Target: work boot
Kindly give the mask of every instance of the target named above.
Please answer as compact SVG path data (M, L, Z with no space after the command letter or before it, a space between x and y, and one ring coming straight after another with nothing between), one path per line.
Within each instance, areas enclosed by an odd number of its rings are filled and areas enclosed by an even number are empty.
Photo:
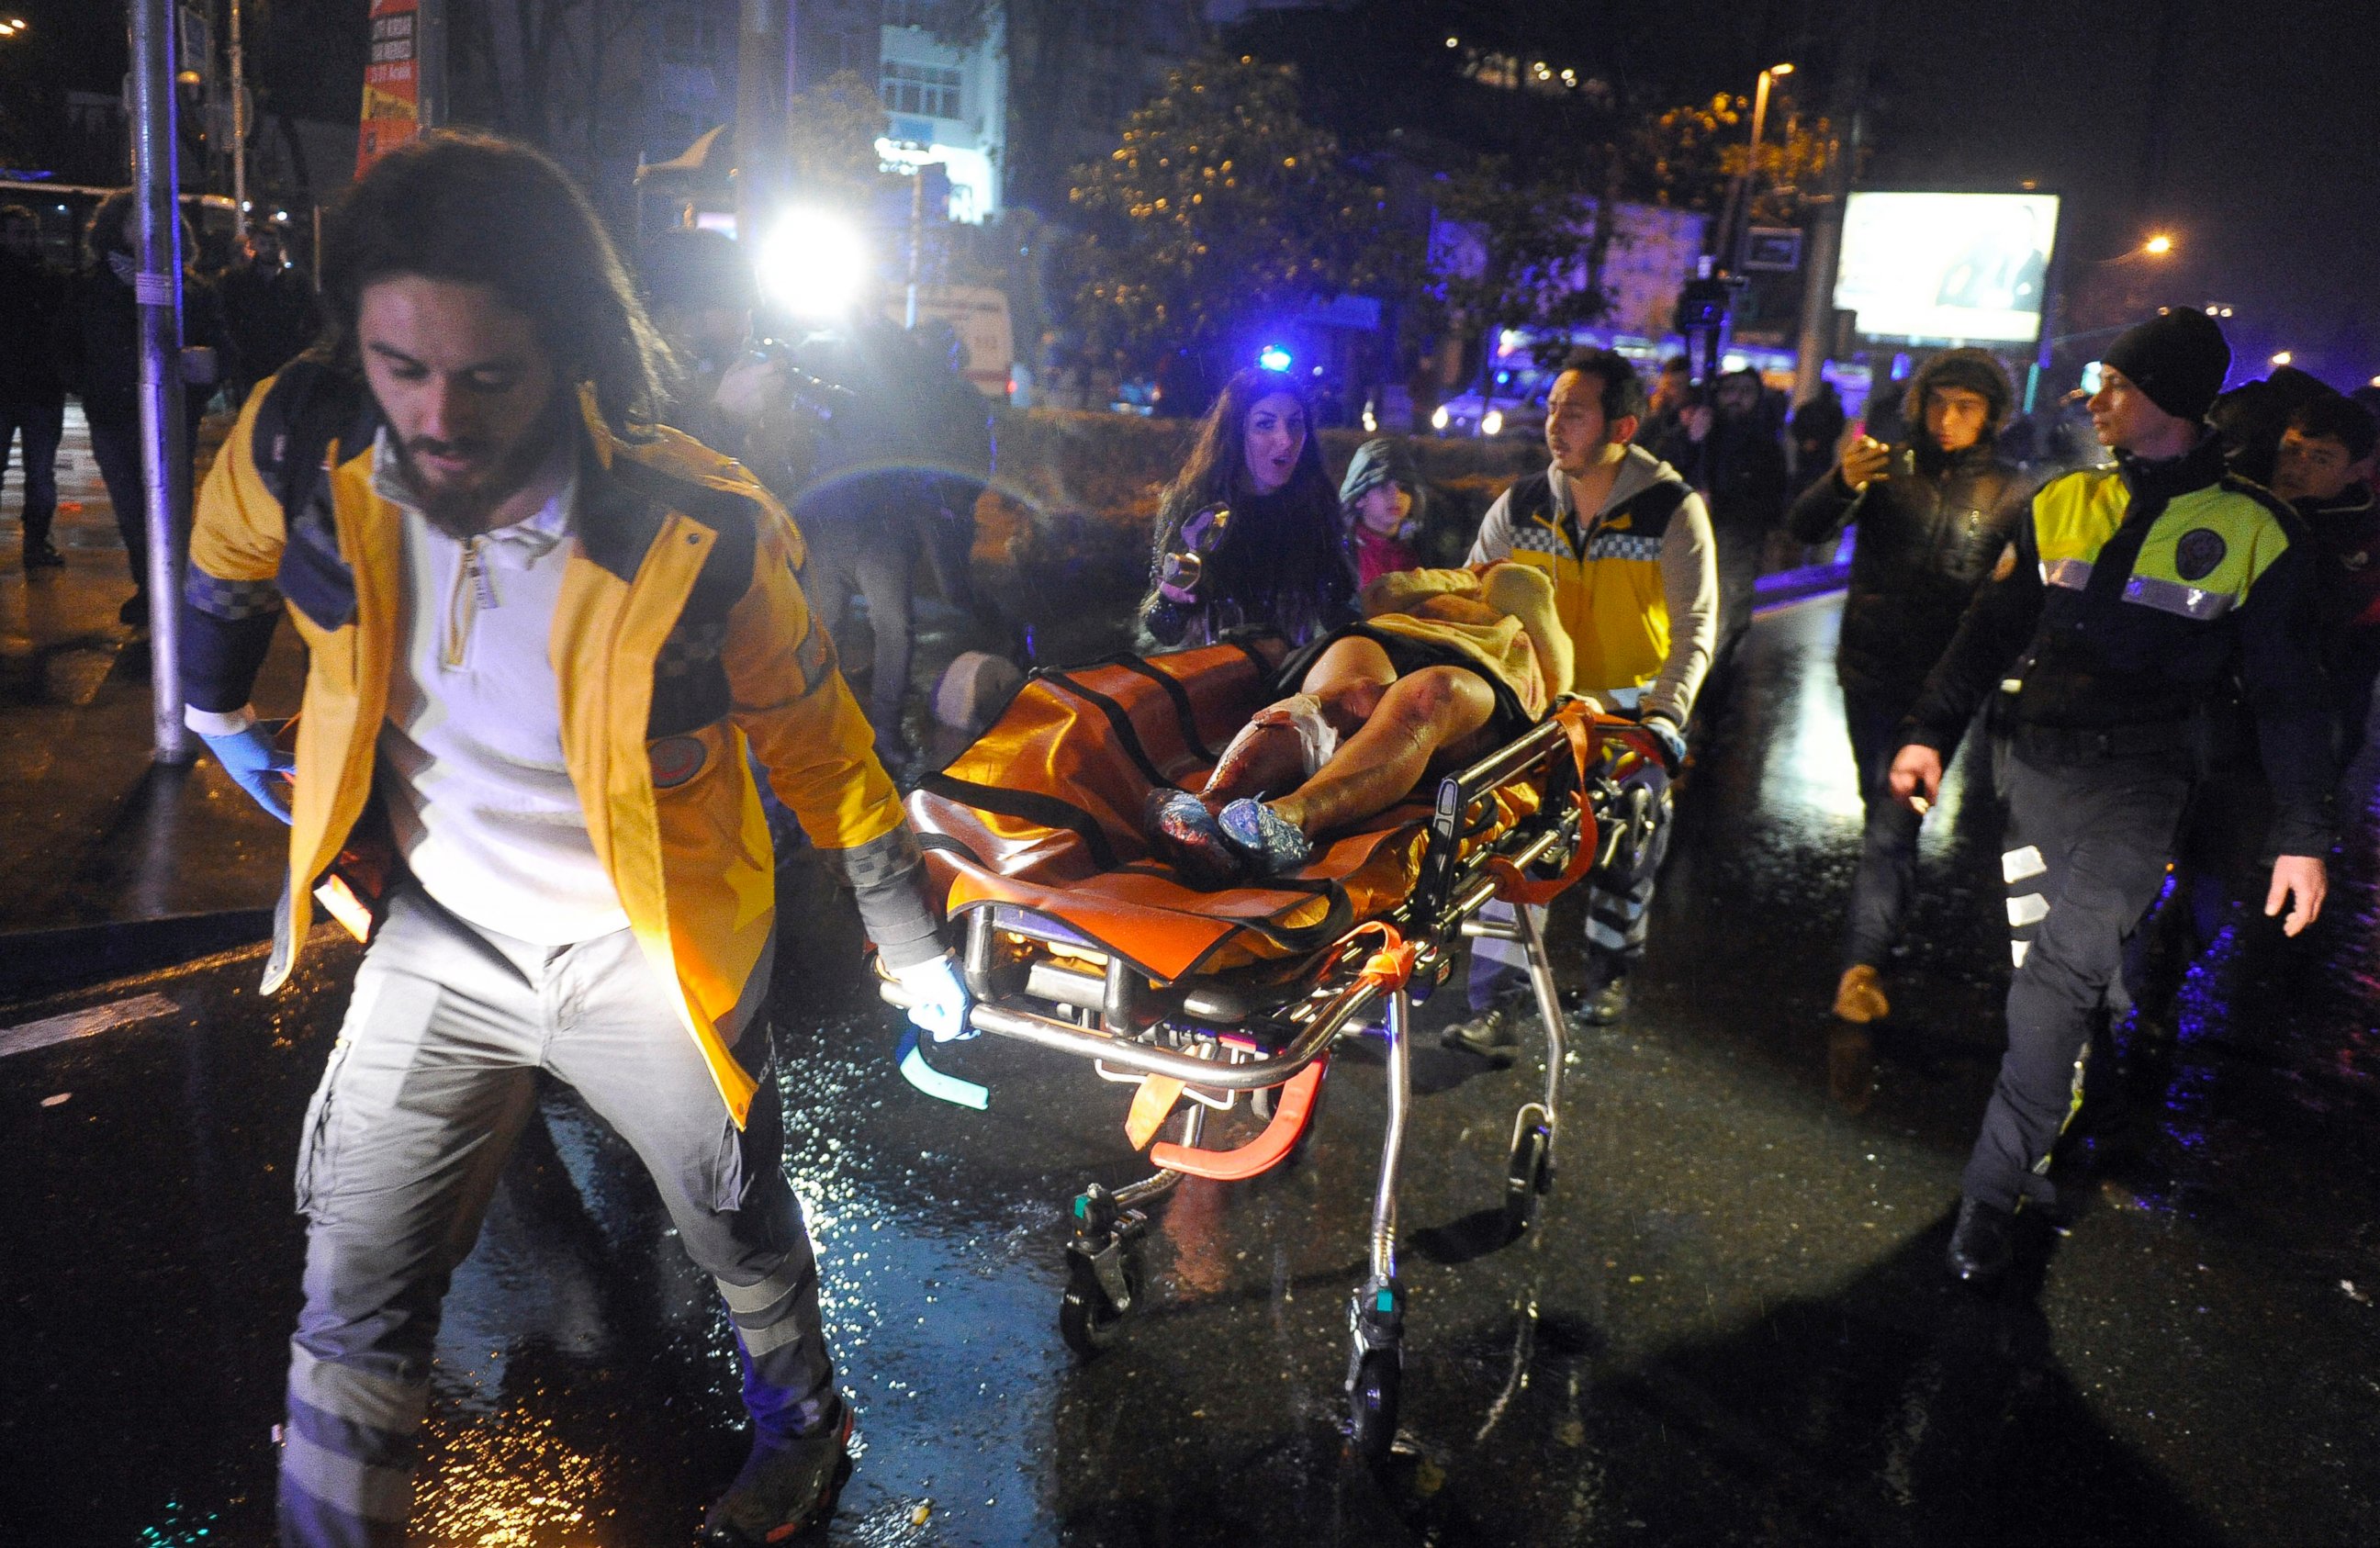
M1442 1046L1472 1053L1500 1068L1512 1065L1517 1058L1520 1046L1517 1029L1521 1009L1518 1002L1508 1000L1447 1028L1441 1035Z
M1962 1198L1946 1258L1949 1271L1961 1280L1975 1285L1994 1278L2010 1267L2014 1252L2014 1216L2012 1213L1971 1196Z
M22 567L29 573L36 570L62 568L67 562L55 547L46 540L26 546L22 557Z
M1863 1025L1886 1019L1890 1013L1889 1003L1881 987L1876 968L1860 962L1845 970L1840 981L1833 1007L1833 1015L1845 1022Z
M699 1542L705 1548L752 1548L788 1542L832 1518L840 1491L852 1470L847 1448L855 1426L851 1409L838 1399L834 1411L808 1433L789 1438L762 1433L756 1437L752 1451L734 1481L707 1512Z

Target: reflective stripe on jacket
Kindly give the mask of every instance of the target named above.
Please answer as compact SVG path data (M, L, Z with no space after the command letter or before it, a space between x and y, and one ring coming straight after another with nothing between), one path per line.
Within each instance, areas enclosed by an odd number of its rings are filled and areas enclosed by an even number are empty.
M2202 622L2217 618L2245 601L2252 587L2290 543L2276 514L2265 503L2225 481L2171 497L2144 535L2122 587L2122 600ZM2039 571L2045 584L2077 591L2086 589L2100 552L2122 526L2131 504L2131 493L2115 469L2080 471L2051 482L2035 499L2032 512Z
M1631 449L1605 507L1585 521L1555 498L1550 470L1523 478L1491 506L1468 559L1472 564L1507 559L1544 572L1553 584L1556 611L1574 647L1573 689L1586 695L1645 689L1645 707L1659 707L1682 725L1708 665L1716 636L1717 585L1709 526L1701 501L1666 465L1641 450Z
M731 1049L764 1005L775 930L772 846L747 748L820 850L856 850L902 826L899 797L872 751L872 735L797 585L803 541L778 502L736 465L671 429L631 443L609 431L586 401L579 506L549 647L561 701L563 750L591 837L650 964L670 985L730 1112L741 1125L756 1086ZM287 882L264 989L276 990L295 967L310 918L312 888L348 841L370 800L376 749L402 618L401 511L373 490L371 441L357 432L333 440L313 493L289 519L281 506L281 459L293 452L290 401L322 367L303 361L251 395L201 491L191 542L191 608L215 620L264 619L285 599L310 656L298 729ZM199 708L233 709L244 702L261 647L204 644L195 653L188 698Z

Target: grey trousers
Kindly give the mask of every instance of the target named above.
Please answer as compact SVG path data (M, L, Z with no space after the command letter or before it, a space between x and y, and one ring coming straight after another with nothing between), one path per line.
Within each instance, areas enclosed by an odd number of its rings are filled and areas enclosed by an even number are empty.
M810 1244L782 1163L782 1115L764 1023L756 1024L740 1050L760 1082L745 1130L735 1130L698 1049L629 931L566 947L542 947L475 928L409 884L399 890L358 971L351 1005L305 1122L297 1178L298 1205L310 1222L302 1312L292 1343L279 1500L282 1542L316 1547L403 1543L441 1302L453 1271L469 1252L502 1167L533 1106L535 1072L546 1070L574 1087L644 1161L690 1255L719 1285L743 1352L746 1400L763 1433L795 1434L818 1423L834 1402Z
M1647 764L1627 778L1625 791L1645 790L1651 826L1641 842L1613 857L1612 865L1591 869L1584 880L1587 908L1585 926L1592 991L1611 978L1630 973L1643 961L1648 932L1648 913L1675 819L1669 775L1657 764ZM1471 941L1471 962L1466 984L1468 1008L1482 1012L1507 997L1522 995L1527 986L1525 952L1520 943L1484 936ZM1512 919L1512 906L1498 900L1483 906L1479 918L1499 924ZM1533 904L1533 913L1542 932L1548 910Z

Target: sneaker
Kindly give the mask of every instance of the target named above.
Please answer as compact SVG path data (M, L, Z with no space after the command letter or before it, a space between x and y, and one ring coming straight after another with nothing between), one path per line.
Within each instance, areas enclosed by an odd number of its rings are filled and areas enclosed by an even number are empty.
M1279 816L1271 807L1254 798L1242 798L1228 804L1215 818L1224 836L1245 856L1250 869L1260 876L1277 876L1304 867L1312 860L1312 843L1300 829Z
M1446 1028L1440 1038L1443 1047L1472 1053L1500 1068L1515 1062L1520 1046L1518 1035L1519 1006L1505 1002Z
M1879 976L1876 968L1860 962L1845 970L1840 981L1833 1007L1833 1015L1845 1022L1863 1025L1886 1019L1890 1013L1889 1003L1880 986Z
M789 1438L761 1434L735 1481L707 1512L699 1542L707 1548L753 1548L789 1542L832 1518L841 1489L850 1473L849 1445L855 1421L849 1406L838 1400L835 1411L808 1434Z
M22 557L22 567L29 573L36 570L63 568L67 563L62 555L51 543L43 542L27 547Z
M1624 970L1620 970L1585 986L1572 997L1568 1008L1572 1018L1581 1024L1594 1026L1609 1025L1625 1019L1629 1007L1628 975Z
M2009 1267L2014 1256L2014 1214L1973 1197L1962 1197L1947 1255L1948 1269L1960 1280L1973 1284L1991 1280Z
M1242 867L1241 854L1196 795L1178 789L1160 788L1151 791L1143 809L1143 828L1155 852L1181 870L1195 886L1224 886L1236 877Z

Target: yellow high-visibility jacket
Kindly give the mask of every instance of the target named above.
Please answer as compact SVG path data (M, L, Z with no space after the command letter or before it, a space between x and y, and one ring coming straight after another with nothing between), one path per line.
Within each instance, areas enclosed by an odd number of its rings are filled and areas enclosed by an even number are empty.
M1517 481L1489 507L1468 558L1471 565L1508 560L1542 571L1553 585L1556 611L1574 647L1573 689L1684 724L1715 651L1718 609L1713 539L1704 502L1671 468L1641 449L1631 447L1600 511L1581 514L1569 508L1569 487L1552 467Z
M549 650L559 690L564 753L594 845L652 968L670 986L736 1123L743 1123L756 1082L730 1050L765 1001L775 928L772 841L746 753L748 746L820 850L874 853L907 844L901 801L873 751L873 736L798 586L803 540L778 502L735 463L670 429L633 442L613 434L585 401L580 499ZM185 692L197 709L241 708L283 599L310 654L298 736L287 877L263 988L275 991L293 971L310 923L312 891L366 813L402 621L401 509L375 491L369 401L330 441L320 476L297 480L284 461L311 449L299 422L328 368L302 360L252 393L200 493L191 538ZM310 489L295 514L284 512L283 490Z

